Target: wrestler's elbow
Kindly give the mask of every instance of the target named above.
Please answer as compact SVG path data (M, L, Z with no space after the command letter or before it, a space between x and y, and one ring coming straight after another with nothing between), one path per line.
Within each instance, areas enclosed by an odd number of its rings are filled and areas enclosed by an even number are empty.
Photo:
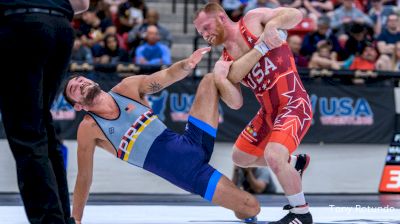
M238 76L232 73L229 73L227 77L228 80L233 84L239 84L243 78L242 77L238 77Z
M227 103L228 107L229 107L234 110L239 110L243 105L243 99L241 96L240 98L230 101L232 102Z
M294 8L290 8L292 12L291 11L290 15L293 16L293 20L296 21L295 26L300 23L303 19L304 16L302 12L298 9Z

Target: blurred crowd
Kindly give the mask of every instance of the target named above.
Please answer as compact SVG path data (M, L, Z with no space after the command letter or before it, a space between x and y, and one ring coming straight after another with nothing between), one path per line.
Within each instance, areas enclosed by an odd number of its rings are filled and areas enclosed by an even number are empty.
M289 31L288 43L292 50L298 67L303 68L332 69L371 70L400 71L400 12L399 8L400 0L224 0L220 1L214 0L222 5L233 20L237 21L248 11L258 7L276 8L282 6L299 8L304 14L304 18L298 26ZM90 10L74 18L73 25L76 30L75 44L73 50L72 60L93 63L111 64L122 62L134 63L140 65L171 65L171 57L172 35L168 29L159 24L160 17L159 12L155 9L147 7L145 0L98 0L91 2Z
M102 64L133 63L141 65L171 65L171 56L170 49L172 45L172 38L171 34L166 28L159 24L159 11L147 7L144 0L98 0L91 2L89 10L75 17L73 21L73 26L75 29L75 39L72 56L72 62L98 63Z
M289 33L288 43L292 50L298 67L320 69L336 69L400 71L400 1L396 0L223 0L218 2L224 7L231 19L237 21L248 11L258 7L265 7L274 8L282 6L298 8L304 13L304 20Z

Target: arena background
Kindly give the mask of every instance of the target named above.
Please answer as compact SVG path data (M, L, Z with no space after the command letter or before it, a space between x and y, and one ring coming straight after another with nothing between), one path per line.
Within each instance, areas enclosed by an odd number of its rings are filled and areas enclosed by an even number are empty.
M378 193L379 184L386 161L391 159L396 162L400 161L398 154L391 158L387 159L388 148L397 129L397 122L395 100L395 89L399 75L398 73L372 72L360 73L349 71L311 71L306 69L301 71L303 81L310 94L315 114L313 125L297 153L307 153L311 155L311 164L303 179L304 193ZM186 193L161 179L147 172L122 162L101 150L96 150L94 176L91 193ZM160 23L166 26L174 36L172 51L173 62L190 55L194 47L199 47L205 44L196 35L190 19L197 4L189 0L187 9L183 1L176 2L150 0L145 2L149 8L156 8L160 14ZM194 90L201 76L218 57L221 49L215 48L210 57L205 59L192 76L180 83L174 85L149 100L168 125L182 131ZM221 104L221 126L218 133L218 141L215 146L212 164L226 175L231 178L233 166L231 159L231 148L235 137L259 108L251 93L245 90L246 104L240 111L231 111ZM75 114L71 107L66 104L62 97L57 97L52 111L68 149L68 174L69 190L73 190L77 171L76 160L76 142L74 138L76 127L83 113ZM79 66L70 73L78 72L95 79L106 89L125 76L145 70L159 69L157 68L132 68L124 63L123 69L111 66L96 66L88 70ZM0 149L0 193L17 193L15 165L2 129L0 129ZM342 82L346 78L350 80L355 77L365 80L365 84L355 86ZM279 187L278 192L283 192Z

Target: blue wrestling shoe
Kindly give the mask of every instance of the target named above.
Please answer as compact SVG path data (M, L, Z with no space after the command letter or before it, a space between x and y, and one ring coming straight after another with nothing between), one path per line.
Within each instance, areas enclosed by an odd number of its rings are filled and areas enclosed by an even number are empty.
M248 218L247 218L243 220L244 223L251 224L256 224L257 222L257 216L252 217Z

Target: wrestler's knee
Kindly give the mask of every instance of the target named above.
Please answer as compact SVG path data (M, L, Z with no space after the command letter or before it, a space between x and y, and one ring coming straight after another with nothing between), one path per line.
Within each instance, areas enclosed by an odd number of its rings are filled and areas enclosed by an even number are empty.
M276 173L280 172L280 171L285 164L287 165L288 158L289 154L287 148L284 146L280 144L276 143L269 143L265 151L264 156L266 160L269 167Z
M243 167L248 167L252 165L257 159L257 157L246 153L242 151L235 146L233 148L232 158L233 162L236 166Z

